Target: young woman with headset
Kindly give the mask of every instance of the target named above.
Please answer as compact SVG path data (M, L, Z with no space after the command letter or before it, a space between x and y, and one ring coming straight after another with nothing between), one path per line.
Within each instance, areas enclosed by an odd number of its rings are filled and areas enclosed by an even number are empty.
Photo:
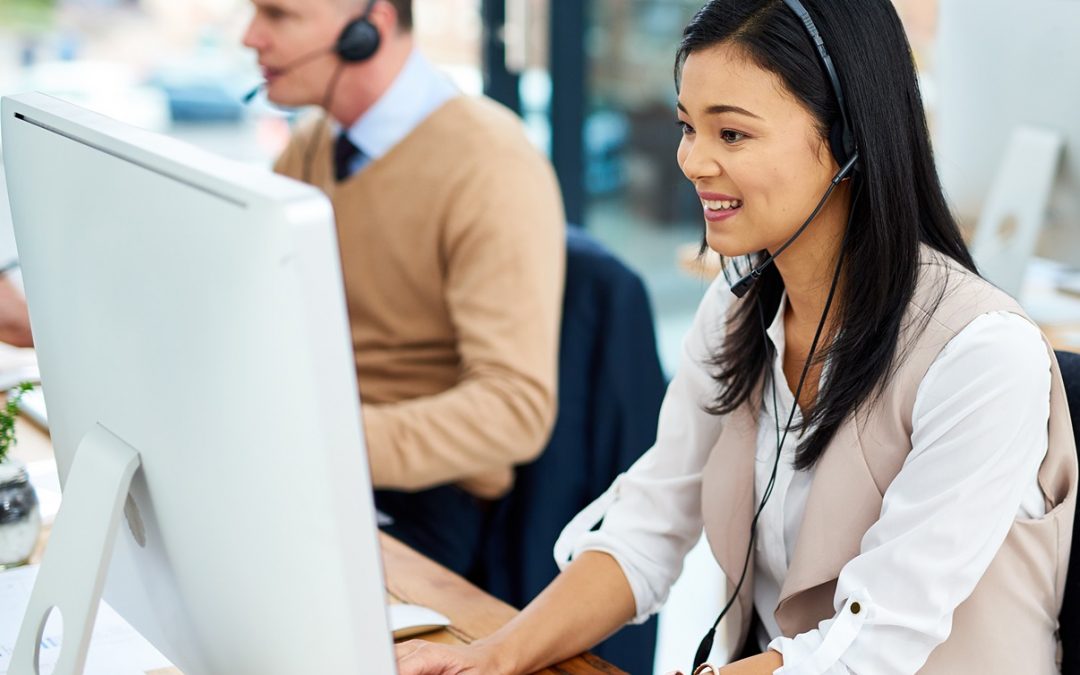
M528 608L496 634L463 648L412 642L398 646L400 675L531 672L590 648L624 624L657 612L703 529L730 586L723 608L730 644L744 657L721 669L708 664L718 618L693 659L696 673L1055 673L1061 649L1056 633L1078 488L1076 452L1056 359L1039 331L1012 299L980 279L947 206L937 177L909 46L890 0L711 0L685 29L676 64L679 164L702 198L706 244L727 258L726 274L706 292L663 406L656 445L567 527L555 550L564 571Z

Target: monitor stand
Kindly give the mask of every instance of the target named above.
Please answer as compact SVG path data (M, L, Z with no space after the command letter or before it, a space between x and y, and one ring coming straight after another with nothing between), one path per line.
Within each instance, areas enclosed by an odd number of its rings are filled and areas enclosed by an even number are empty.
M52 675L78 675L82 673L122 512L133 476L140 464L138 452L98 423L84 437L78 447L63 490L63 498L17 639L9 671L10 675L38 675L40 645L47 618L53 608L59 609L63 622L63 635L59 658Z

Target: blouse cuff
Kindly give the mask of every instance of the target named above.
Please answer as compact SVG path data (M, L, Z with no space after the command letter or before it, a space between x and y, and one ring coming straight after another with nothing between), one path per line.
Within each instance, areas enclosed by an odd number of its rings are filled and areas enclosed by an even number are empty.
M620 474L606 492L580 512L565 527L553 547L555 561L561 571L565 570L573 560L586 551L595 551L608 554L616 561L628 582L635 600L636 616L629 621L629 625L638 625L643 623L659 610L663 600L658 601L642 575L638 573L620 548L620 541L599 530L594 529L604 518L617 499L624 474Z
M555 561L561 571L566 569L578 552L580 542L605 516L607 512L616 500L621 482L624 474L620 474L606 491L577 514L564 528L557 539L553 547L553 553Z
M776 670L774 675L850 675L850 671L839 660L857 637L866 621L872 617L875 609L869 592L864 589L852 594L838 614L833 618L820 624L819 628L799 635L794 638L779 637L769 644L769 648L783 654L784 666Z
M641 581L641 576L635 573L618 550L608 546L599 538L586 536L580 543L574 554L575 558L586 551L602 552L610 555L620 567L630 586L635 600L635 606L636 616L629 621L626 625L639 625L644 623L660 609L660 603L650 603L646 598L651 597L651 592Z

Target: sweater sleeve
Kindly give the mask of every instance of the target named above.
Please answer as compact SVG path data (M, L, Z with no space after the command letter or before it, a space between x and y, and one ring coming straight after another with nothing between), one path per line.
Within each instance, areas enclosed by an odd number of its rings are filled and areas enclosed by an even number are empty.
M364 404L364 421L374 480L376 487L415 490L463 480L535 459L546 442L555 418L557 358L565 260L564 217L557 184L549 165L535 151L504 153L490 147L479 164L463 172L456 198L445 218L441 245L446 302L456 336L461 365L457 384L440 394L389 404ZM486 497L483 488L471 490Z

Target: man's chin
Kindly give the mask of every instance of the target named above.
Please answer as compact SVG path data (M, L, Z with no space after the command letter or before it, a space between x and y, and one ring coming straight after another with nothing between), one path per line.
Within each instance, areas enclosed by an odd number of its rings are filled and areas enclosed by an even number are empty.
M283 107L300 107L313 104L308 97L303 96L298 92L292 92L271 86L266 93L267 100L275 105Z

